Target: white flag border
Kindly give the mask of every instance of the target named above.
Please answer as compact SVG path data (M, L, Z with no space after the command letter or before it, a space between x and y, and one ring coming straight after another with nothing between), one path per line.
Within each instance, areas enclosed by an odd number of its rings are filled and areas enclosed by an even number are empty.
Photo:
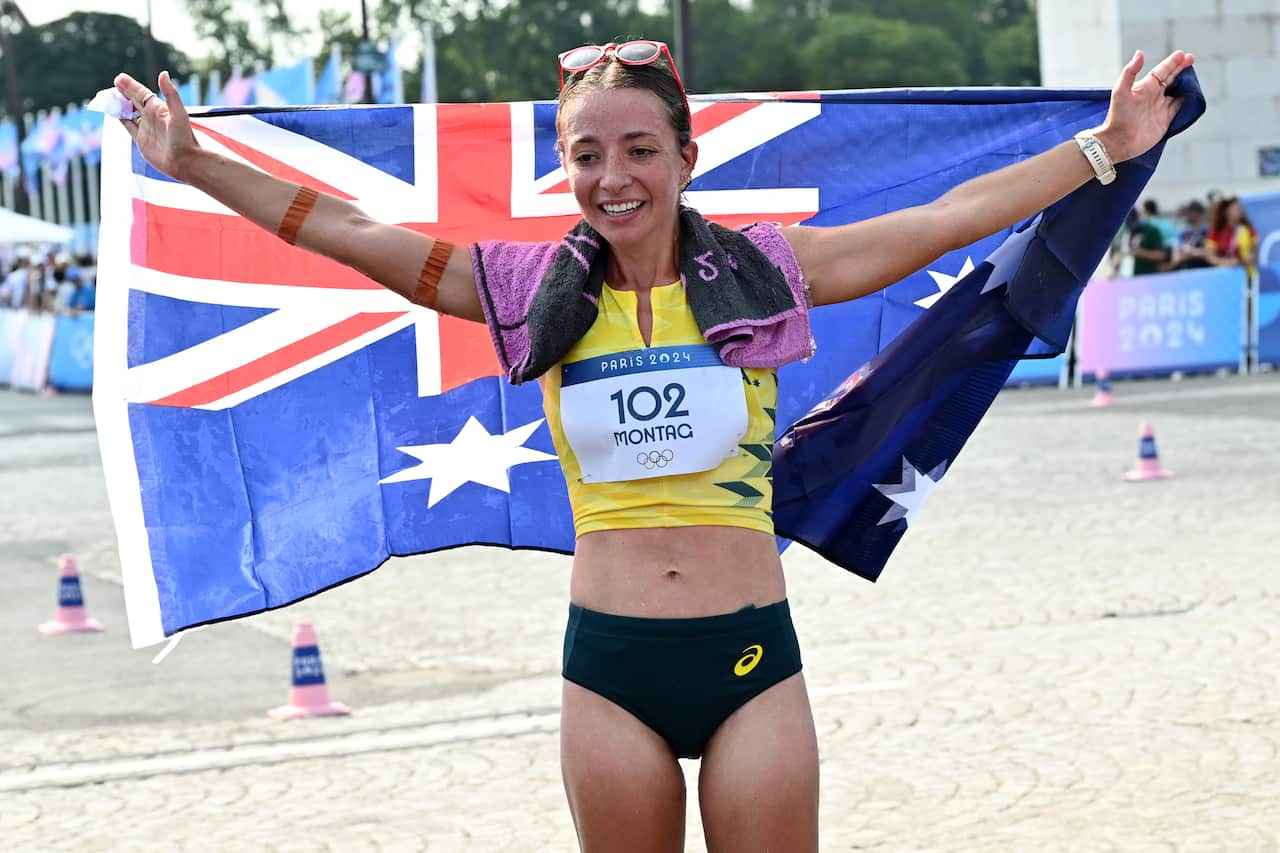
M131 237L133 218L132 193L132 141L124 128L112 120L104 125L101 176L101 221L98 261L98 285L95 312L94 378L92 401L109 502L117 536L130 639L135 650L165 641L158 591L143 512L140 482L134 454L126 393L128 312L130 282L132 274Z

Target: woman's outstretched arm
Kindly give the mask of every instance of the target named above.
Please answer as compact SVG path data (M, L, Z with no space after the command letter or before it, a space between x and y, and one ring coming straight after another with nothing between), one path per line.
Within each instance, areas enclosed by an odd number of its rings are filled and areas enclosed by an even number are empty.
M1094 170L1075 142L1070 140L1034 157L965 182L930 203L843 226L831 227L795 227L784 230L810 285L815 304L843 302L883 289L945 254L1022 221L1043 210L1095 177ZM1176 50L1140 81L1136 81L1144 60L1140 50L1124 69L1112 95L1107 121L1094 131L1115 164L1141 155L1163 138L1182 101L1165 95L1163 88L1194 61L1193 55Z
M293 243L354 268L391 290L443 313L478 321L484 320L468 252L461 248L450 255L436 288L421 287L420 275L438 241L409 229L372 220L354 204L326 193L318 193L313 206L290 236ZM284 222L299 195L299 186L200 147L193 133L184 105L167 71L158 78L164 102L127 73L116 76L115 89L143 110L138 120L121 120L147 161L164 174L195 187L260 226L274 233L288 232L301 213L296 206L290 223ZM445 243L435 255L440 260Z

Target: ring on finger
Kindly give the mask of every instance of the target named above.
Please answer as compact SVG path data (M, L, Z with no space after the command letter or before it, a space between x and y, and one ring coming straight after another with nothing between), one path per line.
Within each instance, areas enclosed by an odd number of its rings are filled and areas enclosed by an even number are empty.
M1168 84L1163 78L1154 71L1152 71L1151 74L1160 84L1162 88L1167 88Z
M140 112L145 109L146 106L150 99L155 98L156 94L153 92L148 92L148 93L137 107L138 111Z

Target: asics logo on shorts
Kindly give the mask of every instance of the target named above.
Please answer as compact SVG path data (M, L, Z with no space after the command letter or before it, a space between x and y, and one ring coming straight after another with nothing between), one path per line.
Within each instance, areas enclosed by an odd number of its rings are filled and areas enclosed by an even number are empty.
M759 663L763 656L763 649L761 645L757 644L753 644L743 650L743 656L735 663L734 670L734 674L739 677L744 677L753 671Z
M674 451L670 449L664 449L660 451L656 450L645 452L640 452L636 454L636 463L648 470L664 468L674 460Z

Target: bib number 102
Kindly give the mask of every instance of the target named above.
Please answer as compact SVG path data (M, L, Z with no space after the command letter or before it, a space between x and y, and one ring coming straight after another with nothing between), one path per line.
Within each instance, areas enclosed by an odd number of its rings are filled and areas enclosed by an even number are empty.
M648 386L637 386L624 396L624 391L620 389L608 398L616 402L618 410L618 424L625 425L628 415L634 421L649 421L661 415L665 401L667 405L666 413L661 416L665 419L688 417L689 411L681 407L686 395L685 387L679 383L673 382L668 384L659 392L656 388Z

